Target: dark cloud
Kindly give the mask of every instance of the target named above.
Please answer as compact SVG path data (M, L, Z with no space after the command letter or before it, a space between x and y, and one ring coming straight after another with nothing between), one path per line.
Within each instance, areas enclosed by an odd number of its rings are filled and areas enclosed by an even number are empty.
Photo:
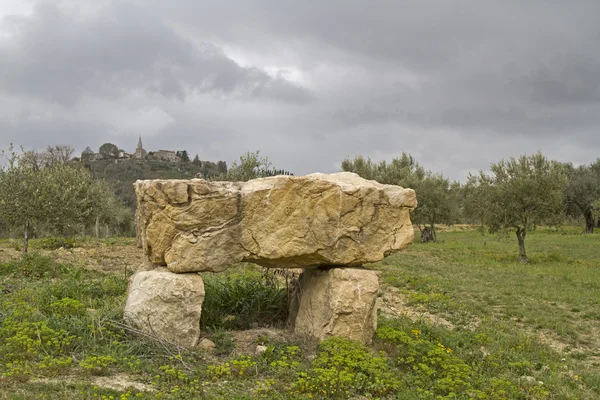
M112 98L118 98L133 90L140 90L182 100L191 92L217 92L242 96L257 92L260 96L282 101L306 101L311 97L304 89L271 77L255 68L242 68L210 42L196 46L166 26L149 10L116 2L103 8L96 14L81 19L65 13L54 5L44 3L35 7L32 16L12 20L16 33L10 41L0 48L0 85L9 93L41 98L48 101L71 104L86 96Z
M0 38L0 145L19 139L29 146L71 141L81 148L111 140L130 150L141 133L148 148L185 148L202 158L232 160L245 151L259 149L279 166L299 173L335 171L343 157L362 153L379 160L396 156L405 150L428 167L460 179L500 158L541 149L550 156L579 163L592 161L598 156L600 116L600 23L600 2L592 0L572 4L557 0L418 2L387 0L371 3L355 0L332 0L324 3L268 0L244 1L179 0L175 3L156 0L117 0L101 3L89 0L40 1L30 16L3 18L11 33Z

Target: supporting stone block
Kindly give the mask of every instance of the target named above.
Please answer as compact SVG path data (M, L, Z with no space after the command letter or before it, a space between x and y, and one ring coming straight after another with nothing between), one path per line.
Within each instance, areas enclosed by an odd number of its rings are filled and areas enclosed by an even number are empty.
M138 272L131 277L128 292L124 313L125 320L144 332L166 341L188 348L196 346L200 336L200 320L202 305L205 295L204 285L201 276L195 273L177 274L170 272L165 268L161 268L148 271Z
M296 292L296 304L297 310L290 310L295 332L303 334L307 334L322 340L331 336L340 336L359 341L365 344L370 344L377 326L377 316L376 303L379 286L380 272L358 268L332 268L330 269L309 269L304 272L299 280Z

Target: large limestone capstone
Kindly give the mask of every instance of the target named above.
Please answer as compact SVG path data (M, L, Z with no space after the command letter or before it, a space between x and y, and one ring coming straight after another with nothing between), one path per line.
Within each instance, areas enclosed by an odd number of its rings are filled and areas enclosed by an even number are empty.
M294 319L293 325L297 333L309 335L321 340L331 336L343 336L366 344L370 344L377 326L377 309L376 309L380 272L365 269L353 268L334 268L330 269L310 269L305 271L300 278L295 293L296 298L292 301L292 305L295 309L290 310L290 317Z
M221 272L235 263L246 261L268 267L291 268L308 268L326 265L357 266L377 261L407 246L413 239L414 234L409 213L417 204L414 190L392 185L385 185L363 179L354 173L318 174L303 176L280 176L256 179L246 182L213 182L200 179L184 180L145 180L136 182L138 238L151 263L167 266L169 270L177 273L199 271Z
M127 299L124 311L124 319L128 322L144 332L165 341L189 348L194 347L198 342L200 335L200 317L205 294L203 281L200 275L195 273L177 274L170 272L164 268L160 268L149 271L136 272L130 279Z

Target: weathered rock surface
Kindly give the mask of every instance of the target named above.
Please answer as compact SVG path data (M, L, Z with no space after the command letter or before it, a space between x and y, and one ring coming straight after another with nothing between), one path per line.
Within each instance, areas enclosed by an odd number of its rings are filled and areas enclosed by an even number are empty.
M351 268L334 268L330 269L310 269L305 271L300 278L296 293L298 297L297 310L291 310L290 314L294 321L294 328L297 333L309 335L322 340L331 336L342 336L367 344L371 343L377 324L377 309L376 309L380 272L365 269Z
M414 190L365 180L353 173L315 174L300 177L282 176L257 179L247 182L211 182L199 179L185 180L148 180L136 182L138 238L151 263L167 266L173 272L209 271L218 272L237 262L246 261L269 267L292 268L307 268L325 265L357 266L376 261L405 247L413 240L414 233L408 212L417 205Z
M138 272L133 275L130 280L127 300L124 311L124 319L144 332L169 342L188 348L194 347L198 342L200 335L200 317L205 294L203 280L197 273L177 274L170 272L163 267L155 270Z

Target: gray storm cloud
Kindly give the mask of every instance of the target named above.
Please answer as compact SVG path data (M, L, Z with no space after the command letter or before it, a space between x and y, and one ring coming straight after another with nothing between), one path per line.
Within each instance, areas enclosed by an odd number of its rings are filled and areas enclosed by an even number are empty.
M245 151L259 149L279 167L301 174L315 171L334 172L344 156L362 154L379 159L390 158L408 150L427 167L459 179L499 158L539 150L552 157L584 164L600 156L600 52L600 2L592 1L569 3L557 1L504 2L482 1L433 2L383 1L374 3L334 0L328 2L240 1L221 2L182 0L174 2L130 0L102 2L40 1L28 15L0 14L0 147L14 141L33 148L55 143L73 143L79 150L111 141L124 148L133 148L136 135L144 135L146 147L184 149L205 159L231 161Z

